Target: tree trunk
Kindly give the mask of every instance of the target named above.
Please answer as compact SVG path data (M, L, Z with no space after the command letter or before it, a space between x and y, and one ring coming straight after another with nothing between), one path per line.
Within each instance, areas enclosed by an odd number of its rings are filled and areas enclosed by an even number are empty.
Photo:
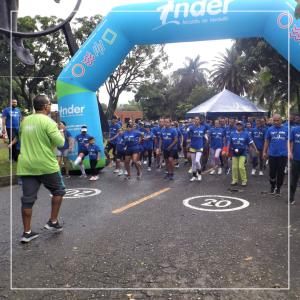
M117 107L118 101L118 97L110 97L108 107L106 114L107 120L111 120L113 115L114 115L115 111Z

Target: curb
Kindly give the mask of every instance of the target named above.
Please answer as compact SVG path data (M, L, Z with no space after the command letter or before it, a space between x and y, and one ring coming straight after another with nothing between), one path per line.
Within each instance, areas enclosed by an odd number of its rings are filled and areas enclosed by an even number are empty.
M0 176L0 187L5 187L10 186L11 182L11 177L9 176ZM18 182L18 177L15 175L13 175L12 178L12 185L16 185Z

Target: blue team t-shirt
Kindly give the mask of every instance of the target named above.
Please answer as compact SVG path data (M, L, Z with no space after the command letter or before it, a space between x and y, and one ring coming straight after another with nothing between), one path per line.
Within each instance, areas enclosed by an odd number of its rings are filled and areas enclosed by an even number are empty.
M204 140L207 129L208 128L204 125L197 126L193 125L191 125L188 130L188 135L191 140L190 144L190 148L192 148L198 150L203 149L204 145Z
M67 130L64 131L65 143L63 147L58 147L58 150L64 150L68 149L70 145L69 144L69 138L72 136L71 133Z
M140 145L139 140L141 136L142 135L140 131L136 130L132 130L134 131L128 131L124 132L123 136L126 149L128 150L126 151L139 151L140 149Z
M256 146L259 151L262 151L264 147L265 136L267 129L266 127L256 127L252 129L251 134L253 140Z
M164 128L161 132L162 146L162 150L166 151L167 150L177 150L177 144L176 144L171 148L173 149L168 149L169 146L174 142L175 138L178 138L178 133L176 129L174 128Z
M90 160L97 160L98 156L98 154L100 151L99 145L98 147L96 144L89 144L87 148L88 150Z
M117 135L118 131L121 127L122 126L118 123L117 123L114 125L111 124L109 127L109 139L113 138L114 137ZM115 145L116 143L116 139L115 139L111 141L110 142L110 143Z
M144 139L143 146L144 150L152 150L154 146L154 136L153 132L147 132L147 130L144 134Z
M20 125L21 116L21 112L19 108L6 107L2 112L2 116L5 117L6 117L6 125L5 123L6 128L10 128L19 129Z
M118 153L123 153L125 152L125 148L124 135L122 134L123 135L118 135L118 137L116 139L116 149Z
M225 131L222 127L218 127L220 128L212 128L209 130L209 134L211 139L211 145L210 145L212 149L216 150L217 149L222 149L224 145Z
M294 127L291 133L290 139L293 143L293 159L299 161L300 161L300 126L295 126L297 127Z
M154 137L155 138L156 138L155 146L157 146L158 148L161 136L161 133L163 128L159 126L157 126L152 129L152 130Z
M183 137L183 141L186 142L188 138L188 128L187 126L183 126L179 128L181 129L180 130Z
M81 151L86 151L88 150L86 145L90 143L88 142L90 137L90 135L86 134L80 134L76 136L75 139L78 143L78 149L79 153Z
M246 156L247 154L247 149L249 145L253 143L253 141L248 131L243 131L239 132L236 130L236 131L231 133L229 140L229 147L233 155L234 156ZM239 151L239 155L236 152L237 149Z
M266 133L265 139L269 141L269 156L277 157L282 156L287 156L288 154L287 146L288 138L288 128L283 125L279 127L273 126L268 129Z

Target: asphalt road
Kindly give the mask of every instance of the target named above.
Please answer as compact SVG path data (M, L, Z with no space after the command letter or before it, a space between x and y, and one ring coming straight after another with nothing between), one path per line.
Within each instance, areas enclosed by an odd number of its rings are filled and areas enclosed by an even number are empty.
M269 188L267 177L250 177L247 188L238 187L233 191L229 191L230 176L205 175L202 182L189 182L187 167L177 170L174 182L163 179L163 171L153 170L150 174L144 170L141 182L134 178L129 182L113 174L110 168L105 169L96 183L74 177L65 181L68 189L87 188L101 190L100 194L78 198L80 190L70 192L69 197L64 200L61 212L61 219L65 230L59 234L49 233L42 229L48 219L50 210L50 193L42 187L39 194L39 199L34 207L32 228L42 234L29 245L20 245L19 240L22 230L20 212L20 189L17 185L12 188L12 249L12 283L14 288L62 288L94 288L95 290L54 290L47 291L37 290L9 290L10 246L10 188L0 188L0 222L1 226L0 239L0 299L179 299L300 299L300 266L299 261L300 199L298 191L296 199L299 203L291 207L291 255L290 290L282 290L288 288L288 224L287 185L283 189L282 197L276 197L266 194ZM249 206L239 210L216 212L192 209L183 205L183 200L193 196L215 195L241 198L249 202ZM189 204L204 209L235 209L243 203L231 198L231 205L222 198L208 197L211 201L200 198L191 200ZM126 205L140 200L131 207ZM123 290L96 290L100 289L125 289ZM230 288L230 290L216 290L221 288ZM125 210L116 214L121 207ZM234 288L249 290L232 290Z

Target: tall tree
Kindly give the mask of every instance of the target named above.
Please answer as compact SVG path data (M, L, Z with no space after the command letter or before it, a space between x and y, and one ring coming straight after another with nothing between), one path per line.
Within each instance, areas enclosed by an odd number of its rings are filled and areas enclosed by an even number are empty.
M238 52L234 45L231 49L226 49L226 53L219 56L216 60L217 63L212 66L216 69L211 74L213 84L217 89L221 90L225 88L238 95L243 95L247 91L247 87L249 83L250 74L247 73L243 63L243 58Z
M109 95L109 100L108 109L106 114L108 119L111 119L117 107L120 95L125 91L129 92L131 91L135 92L141 85L147 82L153 82L162 76L160 68L166 68L167 66L168 58L164 50L164 46L162 45L155 46L151 45L143 45L141 46L135 46L122 63L118 67L105 83L106 88Z

